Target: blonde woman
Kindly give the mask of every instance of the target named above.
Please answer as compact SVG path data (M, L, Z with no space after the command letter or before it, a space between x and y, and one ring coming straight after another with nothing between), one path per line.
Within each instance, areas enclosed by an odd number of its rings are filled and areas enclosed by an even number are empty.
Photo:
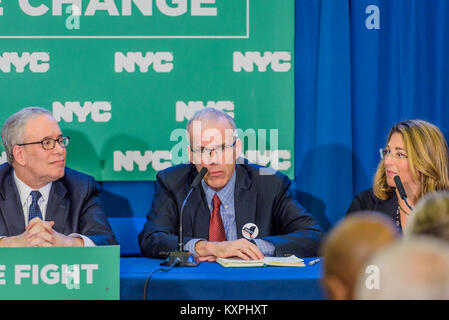
M422 120L406 120L395 124L389 132L386 147L380 150L381 158L374 179L373 187L357 195L349 207L347 214L362 210L375 210L384 213L392 218L398 231L402 232L413 213L412 209L422 196L430 192L449 189L448 148L447 143L441 131L434 125ZM399 176L404 187L407 197L406 201L401 198L394 180L394 176Z

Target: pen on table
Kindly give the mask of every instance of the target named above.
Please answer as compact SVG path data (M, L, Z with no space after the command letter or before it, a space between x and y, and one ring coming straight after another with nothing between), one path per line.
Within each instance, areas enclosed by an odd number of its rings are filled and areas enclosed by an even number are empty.
M316 259L311 261L307 264L310 266L314 265L320 262L320 259Z

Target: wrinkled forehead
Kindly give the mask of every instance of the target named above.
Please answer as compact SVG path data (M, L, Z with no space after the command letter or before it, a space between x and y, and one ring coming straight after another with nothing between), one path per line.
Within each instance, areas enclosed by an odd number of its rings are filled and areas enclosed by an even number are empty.
M48 115L42 115L29 119L26 124L24 132L26 138L42 139L47 137L56 138L61 135L61 131L59 126L55 119Z
M206 145L211 144L215 145L228 144L233 142L235 134L235 131L232 126L227 120L223 119L218 119L214 120L208 119L198 120L192 122L189 128L189 135L190 141L192 145Z

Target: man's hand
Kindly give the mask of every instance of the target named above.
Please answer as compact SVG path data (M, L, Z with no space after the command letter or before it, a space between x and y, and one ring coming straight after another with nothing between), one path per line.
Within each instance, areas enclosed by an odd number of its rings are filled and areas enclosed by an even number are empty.
M27 247L49 247L54 246L52 242L53 241L52 237L54 221L44 221L39 218L33 218L30 222L26 227L26 231L24 232L26 244Z
M55 222L51 221L43 221L38 218L34 218L25 229L28 231L28 242L29 246L36 247L65 247L84 246L84 242L82 239L63 235L63 234L57 232L52 228Z
M264 258L263 254L258 247L254 244L245 239L240 239L232 241L215 242L203 241L198 241L195 246L195 250L198 254L200 258L200 261L215 261L216 258L223 258L238 257L244 260L259 260Z
M210 255L211 256L202 256L198 257L200 262L215 262L217 258L218 257L214 256Z
M80 238L66 236L57 232L52 228L54 225L54 221L44 221L39 218L33 218L26 227L25 232L20 235L1 239L0 245L4 247L59 247L80 246L84 246L84 241Z

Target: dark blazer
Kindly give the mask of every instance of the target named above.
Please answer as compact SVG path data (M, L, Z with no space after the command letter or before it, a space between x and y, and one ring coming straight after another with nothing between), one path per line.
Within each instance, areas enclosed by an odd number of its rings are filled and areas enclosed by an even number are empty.
M242 227L249 222L256 224L259 229L259 238L269 241L275 246L275 256L287 256L293 254L299 257L316 256L322 232L315 220L292 197L289 191L290 181L286 176L273 170L271 175L261 175L259 170L265 171L270 169L250 164L236 164L235 207L235 215L238 238L243 238ZM198 173L194 165L190 164L183 164L169 168L158 173L155 194L152 205L142 232L138 236L139 244L143 255L149 257L166 257L170 251L177 251L177 246L180 208L189 190L189 186ZM200 183L200 187L193 191L186 204L183 215L183 228L185 243L194 238L208 239L210 213L203 188Z
M347 211L346 215L352 214L358 211L375 211L380 212L384 214L390 218L396 226L398 230L402 230L402 227L400 223L400 219L397 219L398 198L395 191L392 196L386 200L382 200L376 197L373 192L372 188L360 193L354 198L348 210Z
M66 167L64 177L58 180L53 182L49 196L46 214L46 221L55 221L53 228L56 231L65 235L76 233L89 237L96 245L113 245L117 244L116 240L101 206L99 199L95 181L92 177L70 169ZM12 167L8 164L2 164L0 167L0 236L15 236L25 232L25 222L24 215L19 195L14 179Z

